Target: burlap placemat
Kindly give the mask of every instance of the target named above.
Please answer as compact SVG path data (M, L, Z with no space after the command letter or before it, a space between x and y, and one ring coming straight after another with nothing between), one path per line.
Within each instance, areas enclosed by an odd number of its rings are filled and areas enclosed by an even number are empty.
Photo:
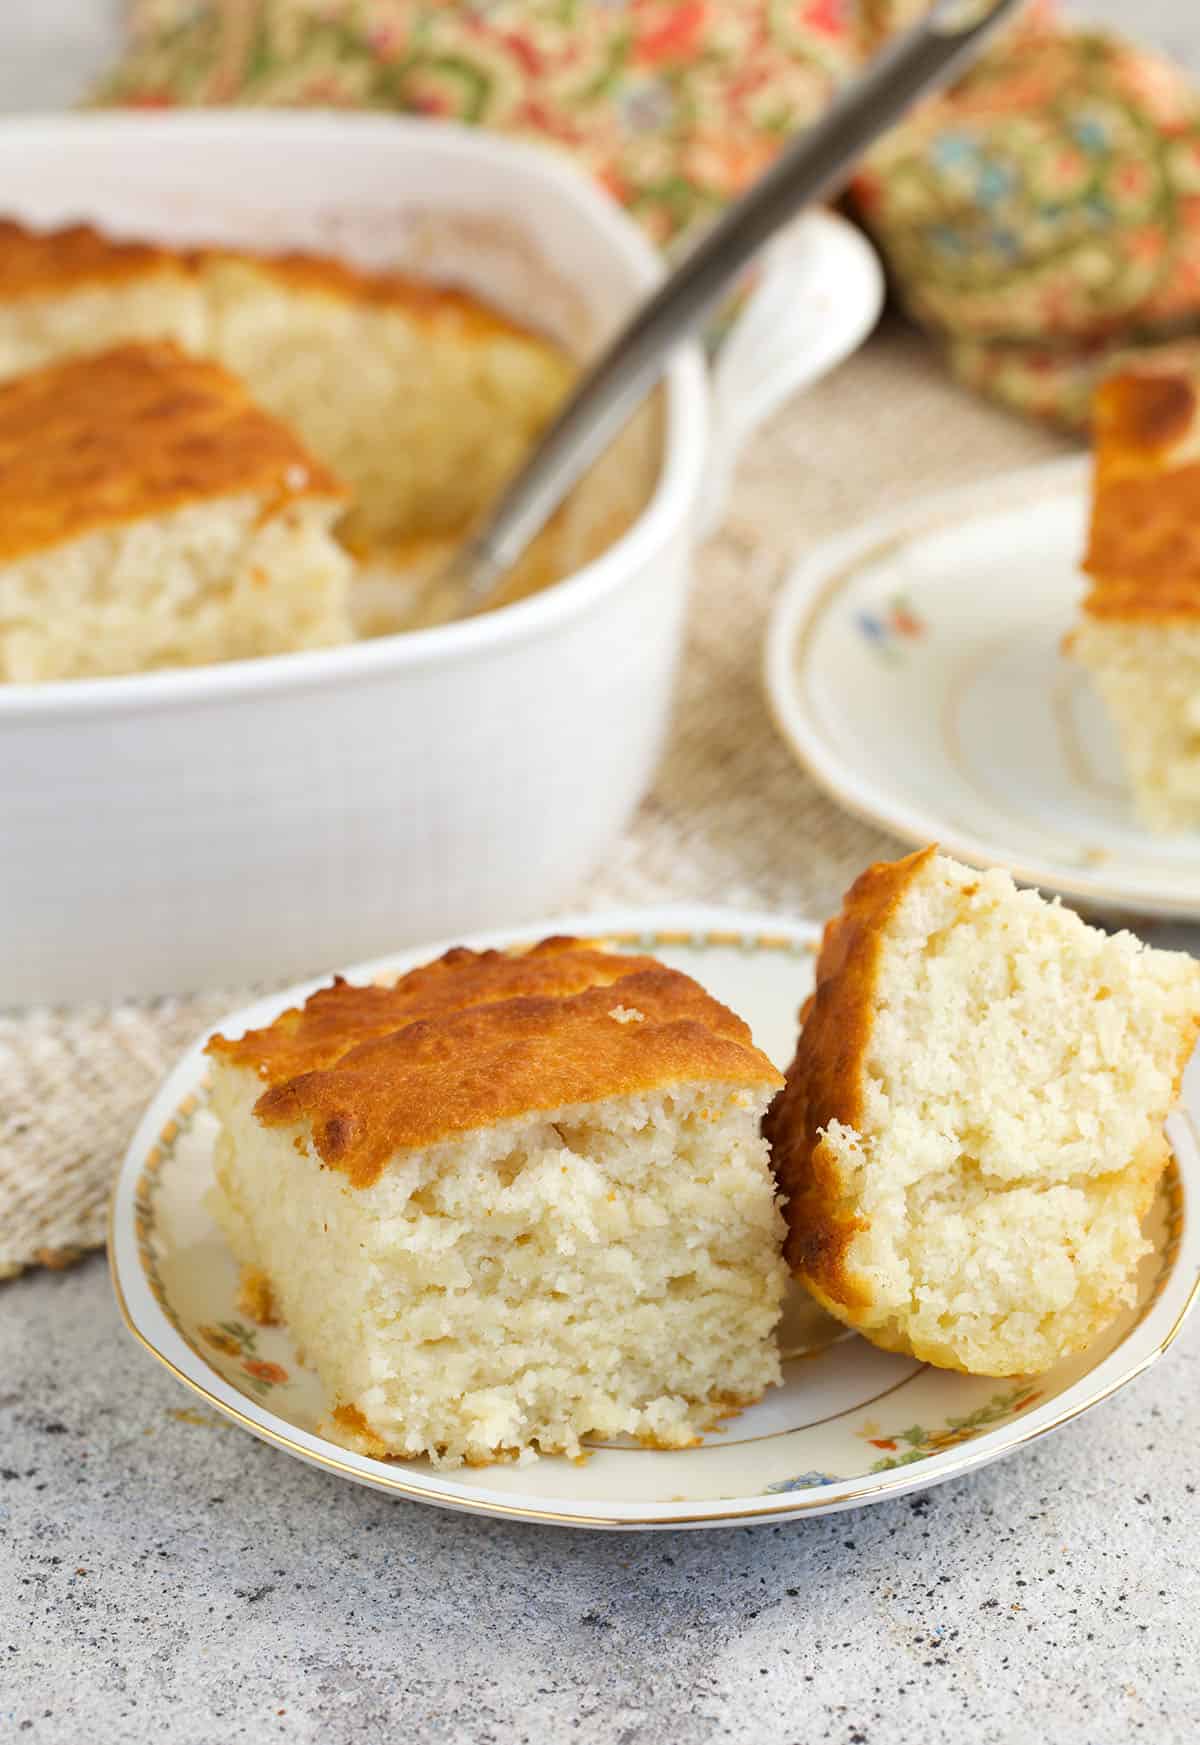
M1059 453L1064 441L971 398L944 378L927 346L913 332L889 325L848 365L777 417L747 453L723 530L707 545L698 562L687 647L672 736L653 789L602 867L563 904L567 908L690 899L822 917L857 871L896 844L840 812L799 769L773 730L764 702L760 676L764 622L774 590L794 556L821 539L908 497ZM187 1044L248 993L241 991L91 1010L0 1015L0 1277L32 1264L61 1265L104 1241L107 1190L125 1144L156 1083Z

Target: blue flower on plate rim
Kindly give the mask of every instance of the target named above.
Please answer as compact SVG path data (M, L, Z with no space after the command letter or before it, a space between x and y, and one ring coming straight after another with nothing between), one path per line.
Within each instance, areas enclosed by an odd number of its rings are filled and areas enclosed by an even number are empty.
M904 644L921 640L927 633L926 621L916 612L911 602L905 595L897 594L874 610L860 609L854 613L854 622L859 632L885 660L893 661L899 657Z
M781 1493L819 1487L834 1484L840 1481L841 1476L813 1470L783 1480L774 1482L765 1487L765 1493Z

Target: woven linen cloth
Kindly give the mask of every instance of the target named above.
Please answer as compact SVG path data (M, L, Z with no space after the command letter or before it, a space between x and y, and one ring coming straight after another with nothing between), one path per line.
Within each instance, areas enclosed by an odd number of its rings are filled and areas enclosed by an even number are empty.
M896 852L894 841L843 814L800 769L769 721L760 678L765 624L773 594L792 561L819 541L908 498L1061 452L1065 441L978 400L946 379L927 344L911 331L892 324L838 372L778 415L746 454L724 524L698 557L673 729L653 787L628 828L587 883L564 898L563 910L691 899L820 919L835 907L844 887L870 860ZM0 1276L33 1264L62 1265L104 1241L108 1190L125 1145L156 1084L186 1046L252 991L233 989L221 993L87 1010L0 1014Z

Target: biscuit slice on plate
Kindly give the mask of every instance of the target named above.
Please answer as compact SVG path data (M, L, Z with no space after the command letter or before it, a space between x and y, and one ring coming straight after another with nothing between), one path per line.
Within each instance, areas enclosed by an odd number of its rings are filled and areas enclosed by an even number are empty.
M345 502L343 489L286 428L257 408L239 382L214 363L191 357L168 341L73 357L0 384L0 680L20 682L118 674L326 646L349 638L347 593L352 566L330 531Z
M1094 402L1095 473L1089 543L1084 566L1091 580L1080 623L1067 640L1068 652L1086 669L1115 726L1138 817L1149 830L1168 831L1200 827L1200 414L1195 377L1178 372L1129 372L1110 379L1099 389Z
M1031 891L1019 891L1002 870L973 872L931 849L872 867L854 884L824 934L816 981L787 1081L765 1124L790 1229L785 1252L794 1272L832 1313L879 1345L946 1367L994 1375L1038 1372L1085 1346L1134 1298L1136 1265L1149 1249L1140 1228L1169 1155L1163 1127L1200 1025L1200 966L1186 954L1148 949L1127 932L1109 936Z
M689 1446L713 1420L756 1399L781 1376L774 1333L787 1277L780 1253L783 1229L759 1118L782 1080L741 1021L686 976L646 957L621 956L573 939L550 939L520 955L459 949L385 987L336 983L242 1039L213 1038L213 1107L220 1120L215 1208L242 1269L246 1312L281 1316L326 1387L335 1439L368 1453L476 1464L555 1452L577 1457L583 1437L629 1435L652 1447Z

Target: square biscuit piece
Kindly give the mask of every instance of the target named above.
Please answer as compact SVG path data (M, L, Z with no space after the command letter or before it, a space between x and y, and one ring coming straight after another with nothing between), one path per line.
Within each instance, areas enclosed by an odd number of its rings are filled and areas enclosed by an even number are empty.
M621 956L573 939L551 939L519 955L458 950L384 988L336 982L259 1032L212 1040L213 1107L220 1120L215 1208L243 1272L243 1309L263 1320L278 1314L321 1377L332 1407L331 1436L368 1453L477 1464L558 1452L577 1457L583 1437L629 1435L648 1445L677 1448L781 1378L774 1332L785 1286L782 1221L758 1123L781 1079L741 1021L687 977L649 958Z
M1037 1373L1085 1346L1134 1298L1134 1270L1149 1247L1140 1228L1169 1155L1163 1127L1200 1025L1200 965L1183 953L1149 949L1128 933L1109 936L1032 891L1019 891L1004 870L972 871L931 849L870 868L851 888L825 935L788 1082L765 1121L789 1226L786 1254L796 1275L832 1313L876 1343L940 1366L994 1375Z
M347 595L352 565L330 531L345 502L342 487L281 424L257 409L240 383L217 365L188 355L169 341L73 357L0 384L0 680L24 682L118 674L326 646L350 637Z
M1200 827L1200 402L1194 377L1182 373L1144 370L1111 377L1096 393L1093 420L1095 460L1090 536L1084 567L1091 581L1079 624L1067 641L1068 652L1085 668L1114 725L1138 818L1148 829L1165 832Z
M363 271L330 257L298 253L266 255L223 249L175 249L109 238L89 226L37 232L10 221L0 223L0 377L128 340L167 338L217 361L241 378L258 405L288 423L316 457L351 488L347 530L357 546L421 535L458 533L494 498L566 392L575 368L561 347L461 290L425 284L399 271Z

